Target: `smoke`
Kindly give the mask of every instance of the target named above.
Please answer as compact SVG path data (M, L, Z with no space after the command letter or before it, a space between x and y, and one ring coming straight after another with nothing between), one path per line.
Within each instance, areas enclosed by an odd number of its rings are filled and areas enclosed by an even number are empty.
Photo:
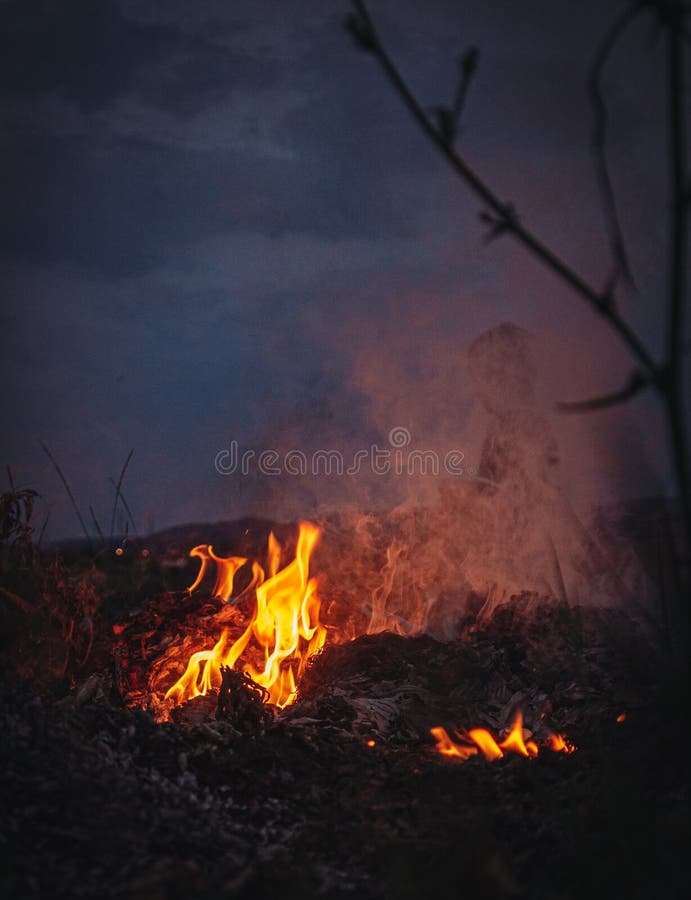
M598 335L566 341L507 322L470 332L456 314L456 299L410 295L381 306L374 317L360 309L343 316L334 333L318 336L333 349L330 367L261 435L261 445L275 449L281 459L298 447L308 460L321 450L339 450L345 470L243 478L237 503L273 520L312 517L325 529L315 560L315 571L325 575L324 595L332 600L331 616L343 634L391 629L408 634L426 630L445 639L453 636L466 615L486 614L513 596L526 592L573 605L624 605L631 611L650 605L651 589L633 550L612 522L603 527L602 508L622 499L619 446L633 434L630 411L610 417L557 415L554 401L597 394L600 380L612 377L616 354L604 365L574 366L574 361L588 359ZM357 452L373 448L388 453L389 471L375 471L369 456L355 474L347 471ZM405 465L416 451L438 461L437 471ZM646 466L645 449L638 452L636 490ZM462 463L452 473L442 464L452 452ZM392 442L394 433L407 435L405 445L397 449Z

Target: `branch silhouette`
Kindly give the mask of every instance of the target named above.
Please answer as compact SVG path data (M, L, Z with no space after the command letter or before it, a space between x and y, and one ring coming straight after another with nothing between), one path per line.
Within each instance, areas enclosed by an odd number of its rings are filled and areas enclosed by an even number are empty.
M602 78L604 70L612 52L626 30L643 11L646 5L646 0L640 1L623 10L614 22L604 37L595 55L587 82L588 94L593 112L593 122L591 136L591 149L614 265L614 271L611 279L613 284L622 276L633 286L634 280L618 215L615 195L611 180L607 158L606 143L608 120L607 108L602 91Z
M355 36L360 48L374 55L404 103L418 123L462 180L490 209L481 215L492 224L491 238L506 233L514 237L585 300L610 326L652 377L657 381L658 367L653 357L630 325L614 309L610 285L601 291L595 288L527 228L522 223L513 206L501 200L448 141L444 132L434 125L409 88L382 44L363 0L352 0L356 11L346 19L346 27Z
M560 412L573 413L579 413L599 410L616 406L626 402L651 385L650 378L638 370L634 370L625 386L619 390L603 396L582 401L566 402L559 402L556 407Z

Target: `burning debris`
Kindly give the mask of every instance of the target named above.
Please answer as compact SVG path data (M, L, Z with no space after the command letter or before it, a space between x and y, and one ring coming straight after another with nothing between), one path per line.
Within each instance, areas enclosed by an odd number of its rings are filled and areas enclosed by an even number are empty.
M472 728L461 733L455 732L459 742L452 740L445 728L438 726L431 728L430 732L436 740L436 751L445 756L463 761L481 753L488 762L503 758L505 754L512 752L527 758L533 758L538 755L540 746L546 747L555 752L572 753L576 748L561 735L548 732L539 745L530 733L523 729L523 713L519 710L506 737L500 742L485 728Z
M424 743L432 733L441 754L466 759L477 754L496 759L509 752L536 757L540 745L566 753L574 748L555 730L548 730L545 716L561 705L562 695L590 689L582 681L574 688L573 673L582 672L586 658L591 678L597 671L598 689L607 676L592 644L605 634L622 655L637 642L628 618L618 610L577 609L525 592L487 615L469 616L458 627L463 640L439 643L408 619L406 636L385 630L376 615L360 617L361 635L354 640L352 616L346 631L334 616L322 621L323 607L332 611L333 603L322 603L321 587L310 569L322 529L303 521L287 563L287 541L281 542L269 531L264 565L247 555L219 555L210 544L198 544L190 552L200 569L186 593L155 599L141 620L113 626L120 640L116 651L124 685L117 685L128 704L151 710L158 721L199 722L214 715L255 731L263 729L267 715L262 709L286 710L298 700L298 716L327 721L376 744ZM455 733L455 741L439 722L475 721L475 727ZM211 597L204 598L208 575L214 575ZM545 634L552 643L552 654L545 657ZM528 677L517 680L522 667ZM523 731L525 712L530 727ZM517 708L524 710L510 722Z
M213 648L193 652L182 676L166 691L165 700L178 704L220 688L223 668L233 669L253 638L263 654L263 665L246 662L244 671L256 685L265 691L265 700L281 708L293 702L297 688L296 683L309 658L320 650L325 641L326 629L319 622L320 601L315 578L309 578L310 557L321 532L316 526L305 522L300 525L295 559L281 569L282 548L271 532L268 544L268 561L266 571L256 561L251 564L251 580L240 595L254 599L253 612L245 630L236 640L232 640L230 627L223 627L219 638ZM227 603L233 595L235 576L249 562L245 558L233 556L223 558L215 554L212 547L197 546L189 554L202 560L199 574L189 589L190 593L198 587L204 576L209 560L213 560L218 568L213 594Z

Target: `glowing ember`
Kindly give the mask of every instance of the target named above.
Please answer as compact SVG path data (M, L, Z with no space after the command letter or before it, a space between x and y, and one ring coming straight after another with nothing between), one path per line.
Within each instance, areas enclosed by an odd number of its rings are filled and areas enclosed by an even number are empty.
M552 751L559 752L570 753L574 751L575 747L566 741L566 739L560 735L552 734L548 736L547 745Z
M243 666L243 671L269 692L269 702L283 708L295 699L296 683L309 657L320 650L325 641L326 630L319 622L320 600L317 594L316 580L309 577L309 562L321 532L313 524L302 522L300 526L295 559L280 570L281 547L272 533L268 538L268 579L259 563L252 563L252 580L242 594L255 593L256 603L253 615L243 634L232 643L228 628L224 628L214 648L193 653L182 677L166 692L166 699L180 703L219 687L221 682L220 666L233 668L253 638L264 655L264 666L254 666L250 661ZM235 575L248 561L240 557L219 557L211 547L199 545L189 555L201 559L200 573L189 589L193 591L201 583L211 559L216 564L217 575L214 593L226 601L232 596Z
M513 752L528 758L538 756L539 748L535 741L527 739L523 727L523 716L519 709L509 732L500 744L488 730L481 728L470 729L463 735L458 735L460 743L453 740L443 727L435 727L430 730L437 743L435 748L439 754L464 761L481 752L488 761L502 758L506 753ZM572 753L576 748L561 735L549 734L543 745L556 752Z

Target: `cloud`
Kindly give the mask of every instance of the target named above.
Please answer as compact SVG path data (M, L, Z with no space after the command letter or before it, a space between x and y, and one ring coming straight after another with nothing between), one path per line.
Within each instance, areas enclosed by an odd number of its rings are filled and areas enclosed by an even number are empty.
M43 435L86 493L116 472L133 445L132 506L156 512L158 521L227 513L233 489L213 473L213 454L228 441L329 442L345 447L379 437L396 424L409 425L416 440L450 441L470 420L461 359L466 345L478 332L505 319L570 338L559 346L550 389L607 389L626 366L584 306L509 240L483 245L479 204L456 179L401 107L373 60L358 52L340 26L347 2L264 2L241 7L219 0L98 3L81 0L9 0L0 6L3 86L0 162L6 183L0 241L6 267L3 366L17 387L3 397L13 434L4 436L6 459L38 472L42 490L54 478L32 442ZM481 7L437 0L422 15L419 4L372 0L372 12L425 105L446 101L453 87L457 56L470 42L481 46L481 64L468 103L460 144L470 160L547 240L599 285L607 273L606 251L588 154L587 111L582 82L592 41L609 14L600 4L537 3L527 12L508 0ZM633 44L617 62L623 75L615 106L626 137L614 142L616 174L636 187L624 209L649 297L659 288L661 267L650 234L662 245L657 212L648 218L637 204L657 189L639 185L653 158L645 132L634 129L631 111L646 83ZM571 424L564 429L578 465L582 436ZM482 429L471 423L460 442L465 451ZM594 348L596 359L584 372L576 363ZM643 308L640 330L650 333L652 315Z
M102 0L97 4L84 0L7 0L0 9L0 82L3 94L35 95L44 92L60 91L86 111L100 108L131 88L139 72L150 66L180 43L180 33L169 26L135 25L124 18L113 0Z

